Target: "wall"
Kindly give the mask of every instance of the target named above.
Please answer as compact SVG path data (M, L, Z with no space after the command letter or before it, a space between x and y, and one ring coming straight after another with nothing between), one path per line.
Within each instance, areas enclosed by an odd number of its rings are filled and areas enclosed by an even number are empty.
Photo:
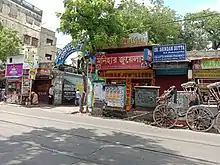
M47 59L45 57L46 54L52 55L52 57L51 61L54 61L55 59L56 54L57 50L56 45L57 39L55 35L55 32L48 29L42 27L41 29L40 42L40 49L39 53L41 58L41 61L47 61ZM52 44L48 43L47 44L47 39L49 39L53 41L53 43Z
M19 63L23 63L24 59L24 55L18 55L16 56L9 56L7 59L7 64L11 64L10 63L14 64ZM10 62L10 58L12 58L12 62Z

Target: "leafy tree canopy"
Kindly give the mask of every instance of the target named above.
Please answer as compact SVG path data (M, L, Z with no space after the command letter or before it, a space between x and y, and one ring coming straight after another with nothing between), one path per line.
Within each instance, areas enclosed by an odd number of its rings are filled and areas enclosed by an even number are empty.
M14 55L18 55L20 50L20 43L21 43L16 31L14 31L8 28L4 27L1 24L0 27L0 60L4 62L5 62L8 56Z

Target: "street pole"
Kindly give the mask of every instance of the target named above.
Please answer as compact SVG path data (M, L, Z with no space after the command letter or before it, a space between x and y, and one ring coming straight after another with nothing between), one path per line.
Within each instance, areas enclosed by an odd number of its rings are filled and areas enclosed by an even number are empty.
M87 86L86 99L86 112L89 112L89 104L88 106L89 98L89 94L88 96L89 88L89 84L88 86L89 80L89 63L87 60Z

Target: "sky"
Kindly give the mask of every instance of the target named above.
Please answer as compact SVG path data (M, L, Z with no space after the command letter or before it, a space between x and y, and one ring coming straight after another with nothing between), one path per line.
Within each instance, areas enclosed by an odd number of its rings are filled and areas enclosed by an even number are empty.
M55 13L64 11L63 4L63 0L25 0L27 1L34 5L42 10L43 10L43 17L42 26L50 29L56 31L56 30L59 26L60 20L56 17ZM220 0L163 0L165 1L165 5L177 11L177 13L183 15L189 12L195 12L210 8L210 9L215 10L220 12ZM58 48L62 48L71 41L71 37L69 36L65 36L61 33L56 33L57 41L57 46ZM147 5L149 2L148 0L144 0ZM143 0L142 0L138 0L136 1L143 2Z

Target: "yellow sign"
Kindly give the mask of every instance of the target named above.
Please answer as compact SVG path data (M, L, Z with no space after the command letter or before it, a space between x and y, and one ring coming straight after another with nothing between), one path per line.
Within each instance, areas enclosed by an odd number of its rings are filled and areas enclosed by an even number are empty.
M220 77L220 70L202 70L198 72L193 72L193 77L196 78L210 78L219 79Z
M36 77L37 69L35 68L30 68L29 72L30 78L34 80Z

